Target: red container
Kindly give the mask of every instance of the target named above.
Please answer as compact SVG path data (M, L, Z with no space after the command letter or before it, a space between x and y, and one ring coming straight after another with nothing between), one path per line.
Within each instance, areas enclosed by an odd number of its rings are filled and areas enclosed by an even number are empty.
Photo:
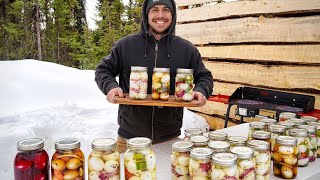
M49 158L47 152L43 149L44 145L44 141L40 139L36 138L29 138L31 139L26 139L20 140L17 144L17 148L19 152L17 154L14 161L14 179L17 180L48 180L49 178Z

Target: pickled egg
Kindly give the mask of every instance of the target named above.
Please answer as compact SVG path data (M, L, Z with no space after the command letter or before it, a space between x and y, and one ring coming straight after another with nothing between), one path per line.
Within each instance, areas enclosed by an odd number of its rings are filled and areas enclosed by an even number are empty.
M92 152L91 152L90 156L95 157L101 158L103 155L103 153L102 152L94 151Z
M160 99L168 99L169 98L169 94L167 93L161 93L160 95Z
M244 169L248 169L254 167L255 164L253 160L251 159L241 159L239 163L239 166Z
M130 80L135 81L137 81L141 79L140 73L135 72L131 72L130 76Z
M71 170L73 170L77 169L84 164L77 158L72 158L66 163L66 167Z
M51 164L53 165L51 165L54 170L56 170L61 171L65 169L65 162L63 160L59 159L54 159L56 160L53 160Z
M175 171L180 175L187 175L189 172L188 167L183 166L179 165L178 164L175 168Z
M282 157L280 153L274 152L273 155L273 160L278 161L278 162L282 161Z
M267 173L269 169L270 165L271 164L259 164L261 165L257 165L256 170L256 174L261 175L263 175Z
M217 180L222 180L225 176L225 172L221 169L212 169L211 174L211 178Z
M180 176L175 179L177 180L189 180L190 179L188 175L184 175L186 176Z
M282 154L293 154L294 150L294 148L290 146L281 146L283 145L279 146L279 152Z
M171 163L174 167L175 166L178 164L177 157L176 155L172 154L171 155Z
M109 154L103 155L103 159L106 161L111 160L116 160L120 159L120 156L118 152L114 152Z
M100 174L100 172L94 171L90 171L90 172L88 176L89 180L100 180L99 176Z
M234 166L231 166L224 168L225 174L228 176L235 176L237 172L237 165L232 165Z
M179 156L178 159L178 163L183 166L188 166L189 164L189 162L190 158L186 156Z
M169 74L165 74L162 78L161 76L161 82L164 83L168 83L170 80L170 75Z
M290 158L284 158L283 161L287 164L291 166L293 165L297 165L296 164L298 160L297 157L293 156Z
M130 160L126 165L127 169L130 173L135 174L137 173L137 169L136 164L134 160Z
M141 99L146 99L147 95L147 93L145 92L139 92L138 94L138 98Z
M107 173L109 173L113 172L117 170L119 166L119 162L114 160L108 160L110 161L106 161L103 168Z
M255 157L256 163L257 164L263 164L267 163L270 157L271 156L267 153L260 153Z
M282 166L281 169L281 173L285 178L289 178L288 179L293 177L293 173L292 169L286 166Z
M308 148L304 145L298 145L298 151L301 152L306 152Z
M190 162L189 167L191 167L193 169L199 169L200 167L200 163L199 162L192 159L190 159L190 160L189 164Z
M132 151L128 151L128 153L127 151L124 157L125 161L129 161L133 160L133 157L134 153Z
M143 72L145 73L140 73L141 79L143 80L147 80L148 79L148 75L147 72Z
M92 157L90 158L89 158L88 162L90 166L90 170L91 169L95 171L99 171L103 170L104 166L104 164L103 160L99 159L101 158L96 157Z
M182 96L182 100L185 101L191 101L193 98L192 94L186 93Z
M151 180L152 179L152 175L150 171L142 171L140 176L141 180Z
M79 172L76 170L67 170L64 174L64 175L63 179L66 180L72 180L78 177L79 176Z
M159 78L158 79L162 78L164 74L160 72L155 72L154 74L155 78Z

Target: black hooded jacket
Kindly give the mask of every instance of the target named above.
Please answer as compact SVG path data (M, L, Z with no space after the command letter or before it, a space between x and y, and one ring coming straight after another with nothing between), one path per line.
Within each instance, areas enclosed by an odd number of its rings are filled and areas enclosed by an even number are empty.
M202 62L200 54L194 45L188 41L174 35L174 31L176 22L176 8L174 0L172 0L173 6L172 23L167 32L167 34L158 41L148 32L148 22L146 12L146 0L143 5L143 15L140 32L136 34L127 36L119 40L112 49L111 53L103 59L96 69L95 80L98 86L106 96L110 90L116 87L120 87L125 93L129 93L129 81L131 66L139 66L148 67L148 94L151 94L152 75L154 67L170 68L170 94L174 95L176 68L186 68L194 70L194 80L195 86L194 91L200 92L208 98L212 94L213 86L213 78L211 72L207 70ZM153 143L161 142L171 139L180 135L180 129L182 126L183 112L183 108L179 107L159 107L132 105L119 105L118 114L118 122L119 126L118 133L121 137L128 139L134 137L148 137L152 139ZM119 85L114 78L119 75ZM156 54L156 46L158 46L158 51Z

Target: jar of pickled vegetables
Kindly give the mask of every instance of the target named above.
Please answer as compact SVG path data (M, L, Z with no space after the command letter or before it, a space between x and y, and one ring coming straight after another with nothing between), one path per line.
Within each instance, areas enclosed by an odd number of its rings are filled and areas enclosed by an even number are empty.
M120 156L118 152L116 150L116 142L114 139L106 138L95 139L91 144L92 150L88 158L88 166L89 180L101 179L105 179L120 180Z
M233 147L229 150L234 154L237 155L237 162L239 175L239 179L242 180L255 180L255 171L256 167L254 157L253 159L254 152L252 148L248 147L240 146L235 146L237 147Z
M277 125L270 125L269 127L269 131L271 134L270 140L271 150L272 154L274 152L274 148L276 140L276 139L278 136L282 136L286 135L286 130L285 126ZM287 121L286 121L282 123L287 123Z
M211 176L211 180L217 180L230 179L235 180L239 179L237 171L238 171L237 164L237 157L235 154L229 153L217 153L212 156L212 163Z
M318 122L310 122L309 125L316 127L316 131L317 145L317 158L320 158L320 123Z
M266 131L255 131L252 135L252 139L257 140L262 140L267 142L270 143L271 133Z
M132 99L146 99L147 97L148 79L147 67L132 66L131 69L130 78L129 97Z
M186 141L190 141L190 139L192 136L199 135L203 135L203 133L201 129L197 128L187 128L186 130L185 128L184 135L185 136L184 139Z
M189 172L190 151L192 148L193 144L190 142L183 141L179 141L172 144L171 163L171 167L172 179L190 179Z
M270 174L271 158L270 147L270 143L264 141L258 140L252 140L247 142L248 146L254 150L254 156L256 167L256 179L269 179Z
M191 101L193 98L192 94L194 86L193 81L194 83L193 70L194 69L185 69L177 68L177 73L175 79L175 97L176 101Z
M196 136L192 136L190 139L190 140L193 144L193 148L200 147L208 147L209 138L207 136L199 135L194 135Z
M209 133L208 131L209 142L214 141L226 141L228 136L228 134L223 132L214 131L210 131Z
M265 130L266 124L263 122L252 122L250 123L249 124L248 139L251 140L252 138L252 136L253 132L258 131Z
M167 100L169 99L170 87L170 69L168 68L156 68L156 66L153 70L152 81L152 99L155 100L161 99L162 100Z
M279 122L278 124L285 127L286 131L286 135L289 135L289 130L295 128L295 124L292 122L286 121L282 121L284 122Z
M296 118L296 114L291 112L282 112L281 114L280 112L279 118L279 122L286 121L293 118Z
M156 156L154 152L151 147L152 146L151 139L143 137L134 137L136 138L132 138L127 141L127 146L128 148L124 155L124 159L125 177L126 180L137 179L143 179L156 180Z
M297 139L298 155L298 166L301 167L305 167L308 165L309 161L310 143L310 138L308 130L304 129L292 129L289 131L289 135L296 138Z
M50 169L49 158L47 152L43 149L44 145L44 141L42 139L36 138L28 138L30 139L25 139L18 141L17 146L18 153L16 155L14 161L14 179L17 180L39 180L37 179L42 180L49 179L49 167Z
M291 122L295 124L295 127L297 127L297 126L305 124L305 121L301 119L295 118L291 119L288 121Z
M292 179L296 177L298 172L298 167L297 165L298 161L298 157L297 140L296 138L288 136L278 136L276 139L275 150L273 154L273 171L275 175L276 176L280 178Z
M51 170L52 180L61 179L81 179L81 180L85 179L85 175L84 166L85 168L84 156L83 152L80 149L80 142L78 139L74 138L63 138L65 139L60 139L55 142L55 148L56 150L52 158L51 165Z
M230 150L230 143L223 141L210 141L208 145L210 149L211 148L212 149L214 154L219 153L228 153Z
M305 129L309 131L310 140L309 149L309 162L311 162L315 161L315 160L317 156L317 143L316 132L316 128L315 126L305 125L300 125L296 127L300 129Z
M316 122L319 120L315 117L311 116L302 116L301 119L305 121L306 125L307 124L311 122Z
M230 144L230 148L236 146L246 146L246 144L248 139L246 137L240 136L229 136L227 139Z
M189 172L191 179L210 179L211 169L211 160L213 152L213 150L208 148L195 148L191 150L190 154L191 158L189 164Z
M266 127L265 125L265 131L268 131L270 125L274 125L277 124L277 120L275 119L268 118L264 118L259 121L265 123Z

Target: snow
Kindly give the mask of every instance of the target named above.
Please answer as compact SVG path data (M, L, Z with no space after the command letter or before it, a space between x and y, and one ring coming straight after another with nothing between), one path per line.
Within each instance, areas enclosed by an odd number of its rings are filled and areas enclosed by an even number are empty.
M93 139L105 137L116 138L118 125L117 122L117 111L118 105L106 102L105 96L98 88L94 80L94 70L81 70L52 63L34 60L18 60L16 61L0 61L0 100L0 169L1 179L13 179L13 162L16 152L16 144L19 140L32 137L42 138L45 143L45 149L48 153L50 157L54 152L54 142L58 139L66 137L73 137L78 138L81 142L81 148L87 158L91 150L91 143ZM186 109L185 110L182 131L186 128L197 127L206 130L209 126L203 118Z

